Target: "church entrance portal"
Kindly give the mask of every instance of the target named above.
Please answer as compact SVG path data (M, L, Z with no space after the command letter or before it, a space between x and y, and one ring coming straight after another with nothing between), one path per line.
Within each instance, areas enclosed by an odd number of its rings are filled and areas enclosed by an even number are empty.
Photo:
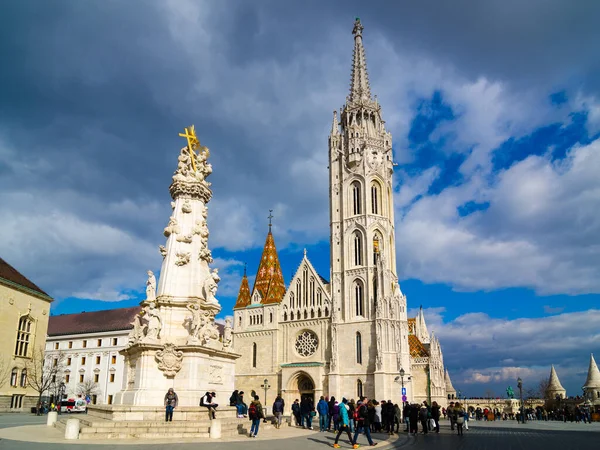
M315 386L314 382L310 376L304 372L300 372L290 380L289 387L287 393L291 395L294 399L298 399L302 400L306 398L310 398L314 404L315 398Z

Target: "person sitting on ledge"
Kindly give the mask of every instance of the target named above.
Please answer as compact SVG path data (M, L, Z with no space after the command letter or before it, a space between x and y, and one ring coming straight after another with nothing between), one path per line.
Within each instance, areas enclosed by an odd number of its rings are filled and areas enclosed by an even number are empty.
M215 392L206 392L204 396L200 399L200 406L206 407L207 408L209 413L209 417L211 420L216 418L216 409L218 406L218 404L214 403L213 400L216 396Z

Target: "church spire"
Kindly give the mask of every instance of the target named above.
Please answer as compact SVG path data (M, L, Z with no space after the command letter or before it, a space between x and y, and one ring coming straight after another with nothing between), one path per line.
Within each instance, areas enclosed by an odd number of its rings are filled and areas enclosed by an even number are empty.
M240 287L238 295L234 309L239 308L243 308L249 306L251 302L250 290L247 276L246 271L246 264L244 264L244 273Z
M252 297L257 290L260 295L262 304L280 303L285 293L285 285L277 252L273 236L271 230L271 225L272 213L269 216L269 229L255 281L252 293Z
M362 41L362 32L364 28L361 23L359 18L357 17L355 21L353 31L355 44L354 45L353 65L352 69L350 91L349 100L352 101L366 100L367 101L372 100L371 95L366 62L365 52Z
M587 378L584 387L587 389L596 389L600 388L600 372L597 365L595 360L593 354L591 354Z
M552 364L550 376L548 382L548 386L546 390L546 395L553 399L558 394L562 398L566 398L566 391L560 382L554 366Z

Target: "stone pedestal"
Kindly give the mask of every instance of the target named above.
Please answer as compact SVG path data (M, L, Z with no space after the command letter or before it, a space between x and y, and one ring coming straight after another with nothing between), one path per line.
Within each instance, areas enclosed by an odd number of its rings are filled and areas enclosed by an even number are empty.
M75 440L79 438L80 424L80 420L78 419L68 419L66 423L65 432L65 439L68 440Z
M55 411L50 411L47 416L47 426L54 426L54 425L57 421L57 419L58 413Z
M221 429L222 431L221 423L220 419L212 419L210 423L210 438L213 439L220 439L221 437Z

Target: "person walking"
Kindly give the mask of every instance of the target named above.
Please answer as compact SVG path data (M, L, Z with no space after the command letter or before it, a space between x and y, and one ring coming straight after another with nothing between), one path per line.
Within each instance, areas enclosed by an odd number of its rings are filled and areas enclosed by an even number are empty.
M327 402L322 395L317 405L317 411L319 415L319 428L320 432L324 432L327 430L329 409Z
M296 399L292 405L291 410L292 408L292 413L296 421L296 426L301 426L302 422L301 421L301 417L300 404L298 399Z
M328 416L327 431L330 431L333 423L334 405L335 407L336 400L334 396L332 396L328 402Z
M252 423L249 436L251 438L255 438L258 433L261 420L264 416L263 408L258 395L255 395L254 399L251 403L248 410L249 419L250 419Z
M460 404L461 403L456 403L454 407L454 412L458 435L463 435L463 425L465 420L464 415L465 411Z
M440 408L438 404L434 401L432 404L431 410L431 414L433 421L434 419L436 433L440 433L439 419L440 421Z
M399 435L399 429L401 425L402 421L402 411L397 403L394 406L394 415L395 433Z
M370 446L374 446L378 443L374 443L371 437L370 428L369 412L367 407L368 399L367 397L361 397L357 405L355 413L356 428L353 440L353 448L358 448L359 446L357 442L358 436L359 434L364 433L368 441Z
M178 404L178 397L173 388L169 388L164 398L164 405L166 410L166 414L165 421L168 422L172 421L174 408L176 408Z
M284 400L282 399L281 394L278 394L273 404L272 409L274 415L276 419L275 427L278 429L281 427L282 420L285 404Z
M455 417L454 411L455 403L453 402L451 402L446 411L449 419L450 420L451 430L452 431L454 431L455 425L455 421L454 417Z
M347 399L343 397L341 404L339 404L339 419L338 432L335 441L333 445L334 448L340 448L338 442L341 435L344 431L346 432L349 440L350 445L354 447L355 443L352 438L349 427L349 408Z
M410 405L408 416L409 418L409 434L414 434L415 436L418 432L419 410L419 405L415 404Z
M309 397L304 397L301 402L300 405L301 421L303 428L307 428L312 430L312 417L311 413L314 409Z
M464 429L466 430L470 429L468 427L469 417L469 413L468 408L464 408Z
M355 412L356 405L354 399L352 399L348 402L349 410L349 424L351 433L354 433L355 429L354 410Z
M427 434L428 432L428 426L427 422L428 416L428 411L426 402L423 402L423 403L420 408L419 413L419 419L421 423L422 429L422 434Z

